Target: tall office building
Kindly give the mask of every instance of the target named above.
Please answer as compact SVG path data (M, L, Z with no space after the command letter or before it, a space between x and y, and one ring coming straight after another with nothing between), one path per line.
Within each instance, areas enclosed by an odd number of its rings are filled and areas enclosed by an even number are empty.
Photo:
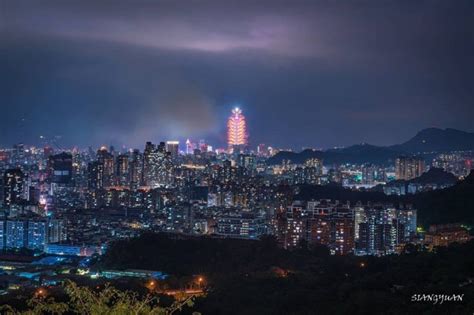
M173 158L174 159L178 157L179 153L179 141L167 141L166 144L166 151L171 153L171 158Z
M186 154L193 154L194 149L194 145L189 138L188 140L187 138L186 143Z
M97 161L102 165L103 169L103 186L107 187L110 186L114 185L115 163L114 155L113 154L108 152L106 147L101 147L97 152Z
M172 179L172 169L171 154L166 152L166 146L164 142L162 142L157 146L150 142L147 142L144 153L144 180L146 185L155 188L161 186L165 186L171 183Z
M26 157L25 148L24 144L20 143L15 145L14 144L13 150L11 156L11 162L15 167L22 168L26 162Z
M129 159L128 155L124 154L120 154L117 158L116 167L116 178L117 184L121 186L125 186L129 184L130 176L129 178L130 170L129 163Z
M157 176L158 170L159 158L161 154L157 149L155 145L151 142L147 142L145 146L144 155L144 169L143 173L144 179L144 183L148 186L154 186L157 181Z
M70 184L72 179L73 168L72 164L72 155L63 151L62 153L55 155L50 156L48 160L49 175L51 183L64 184Z
M423 159L416 157L411 157L401 156L396 159L395 164L395 171L396 179L403 180L409 180L418 177L422 175L425 169L425 164Z
M97 161L95 161L88 164L88 185L89 189L93 190L100 189L104 188L104 168L103 164Z
M209 145L208 145L204 139L200 139L198 145L198 149L203 153L208 152Z
M130 174L130 184L131 188L135 189L139 187L139 186L143 184L143 156L138 149L133 150L129 168Z
M20 203L24 198L24 190L25 176L23 172L19 169L10 169L5 171L4 176L3 184L4 190L4 206L8 207L11 205Z
M227 129L228 127L228 144L229 150L233 152L236 149L244 148L248 143L248 136L246 122L245 117L242 113L240 108L237 107L232 110L232 114L228 119Z

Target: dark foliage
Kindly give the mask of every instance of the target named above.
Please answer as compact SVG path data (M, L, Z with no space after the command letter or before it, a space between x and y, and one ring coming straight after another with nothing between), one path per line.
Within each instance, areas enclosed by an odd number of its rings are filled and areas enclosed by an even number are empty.
M419 210L418 215L420 223L427 225L429 224L452 223L459 222L469 224L474 224L474 171L471 171L471 174L464 180L451 187L445 189L426 192L406 197L406 200L413 203L414 207Z
M454 184L459 180L456 176L451 173L445 171L441 168L434 168L432 167L426 172L421 175L421 176L408 181L409 183L428 184L437 184L441 185L446 184Z
M439 248L436 253L418 252L415 247L407 248L407 254L378 257L329 256L327 251L321 248L311 249L303 247L293 251L288 251L278 248L272 238L256 241L200 238L178 239L166 235L146 234L139 238L113 244L104 258L103 264L115 268L146 268L180 274L202 274L208 279L209 291L206 297L198 300L196 307L204 314L414 314L471 314L474 304L474 286L468 282L474 278L474 241L464 245L454 245L449 248ZM464 294L463 302L435 305L431 302L411 302L412 294Z
M104 265L114 268L133 268L157 270L164 271L171 274L188 275L206 273L247 272L251 271L266 270L274 264L287 264L287 257L282 249L277 246L276 240L272 237L266 237L259 241L253 241L234 239L225 239L201 237L176 237L172 235L147 233L137 238L116 242L111 245L102 261Z

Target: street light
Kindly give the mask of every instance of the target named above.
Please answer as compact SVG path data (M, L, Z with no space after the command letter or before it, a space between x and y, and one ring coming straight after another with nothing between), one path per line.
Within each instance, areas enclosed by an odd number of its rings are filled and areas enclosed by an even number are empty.
M200 290L202 287L203 282L204 284L204 278L203 276L199 276L197 279L198 285Z
M35 293L35 297L40 298L41 298L45 297L47 293L46 289L42 288L38 288Z
M150 290L154 290L156 287L156 282L155 280L151 280L147 282L146 287Z

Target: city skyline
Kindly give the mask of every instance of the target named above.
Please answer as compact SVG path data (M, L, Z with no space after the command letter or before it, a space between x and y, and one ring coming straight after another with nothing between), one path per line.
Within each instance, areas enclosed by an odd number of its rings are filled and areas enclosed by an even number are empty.
M223 147L226 143L225 120L231 108L238 104L246 114L253 144L266 143L287 148L345 146L363 142L379 145L400 143L421 129L430 127L455 128L472 132L472 90L469 85L473 64L471 58L474 48L473 38L466 30L472 29L472 1L438 2L429 6L420 2L367 2L363 4L310 2L300 1L289 7L284 2L235 4L206 1L200 4L132 2L123 1L114 7L85 1L66 4L58 1L32 2L5 1L2 6L0 68L2 73L0 99L2 114L0 118L0 144L7 145L20 142L36 144L41 135L47 137L60 136L63 147L109 144L137 147L147 140L178 139L183 142L186 138L204 139Z
M2 0L0 10L0 310L14 314L237 314L454 314L472 312L474 268L474 90L471 85L474 68L474 0L387 1L263 0L252 1L216 0L99 0Z

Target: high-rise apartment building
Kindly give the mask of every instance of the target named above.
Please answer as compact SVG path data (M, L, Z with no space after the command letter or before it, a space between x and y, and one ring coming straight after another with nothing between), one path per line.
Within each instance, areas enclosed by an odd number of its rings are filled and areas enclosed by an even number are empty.
M425 169L425 164L423 159L416 157L411 157L401 156L396 159L395 164L395 171L396 179L401 180L409 180L421 176Z
M19 169L10 169L5 171L4 176L3 182L4 192L3 197L4 195L4 206L7 207L11 205L20 203L24 198L24 194L25 176L23 172Z
M106 147L101 147L97 152L97 160L101 165L102 163L103 171L103 186L107 187L112 186L114 185L115 165L115 161L114 156L113 154L108 152Z
M129 169L129 159L128 155L124 154L120 154L117 158L116 165L116 181L118 185L123 186L127 186L129 183L130 179L129 174L130 174Z
M157 146L150 142L147 142L144 153L144 170L143 174L145 183L147 186L154 187L165 186L169 184L172 180L172 169L171 154L166 152L166 146L164 142L162 142Z

